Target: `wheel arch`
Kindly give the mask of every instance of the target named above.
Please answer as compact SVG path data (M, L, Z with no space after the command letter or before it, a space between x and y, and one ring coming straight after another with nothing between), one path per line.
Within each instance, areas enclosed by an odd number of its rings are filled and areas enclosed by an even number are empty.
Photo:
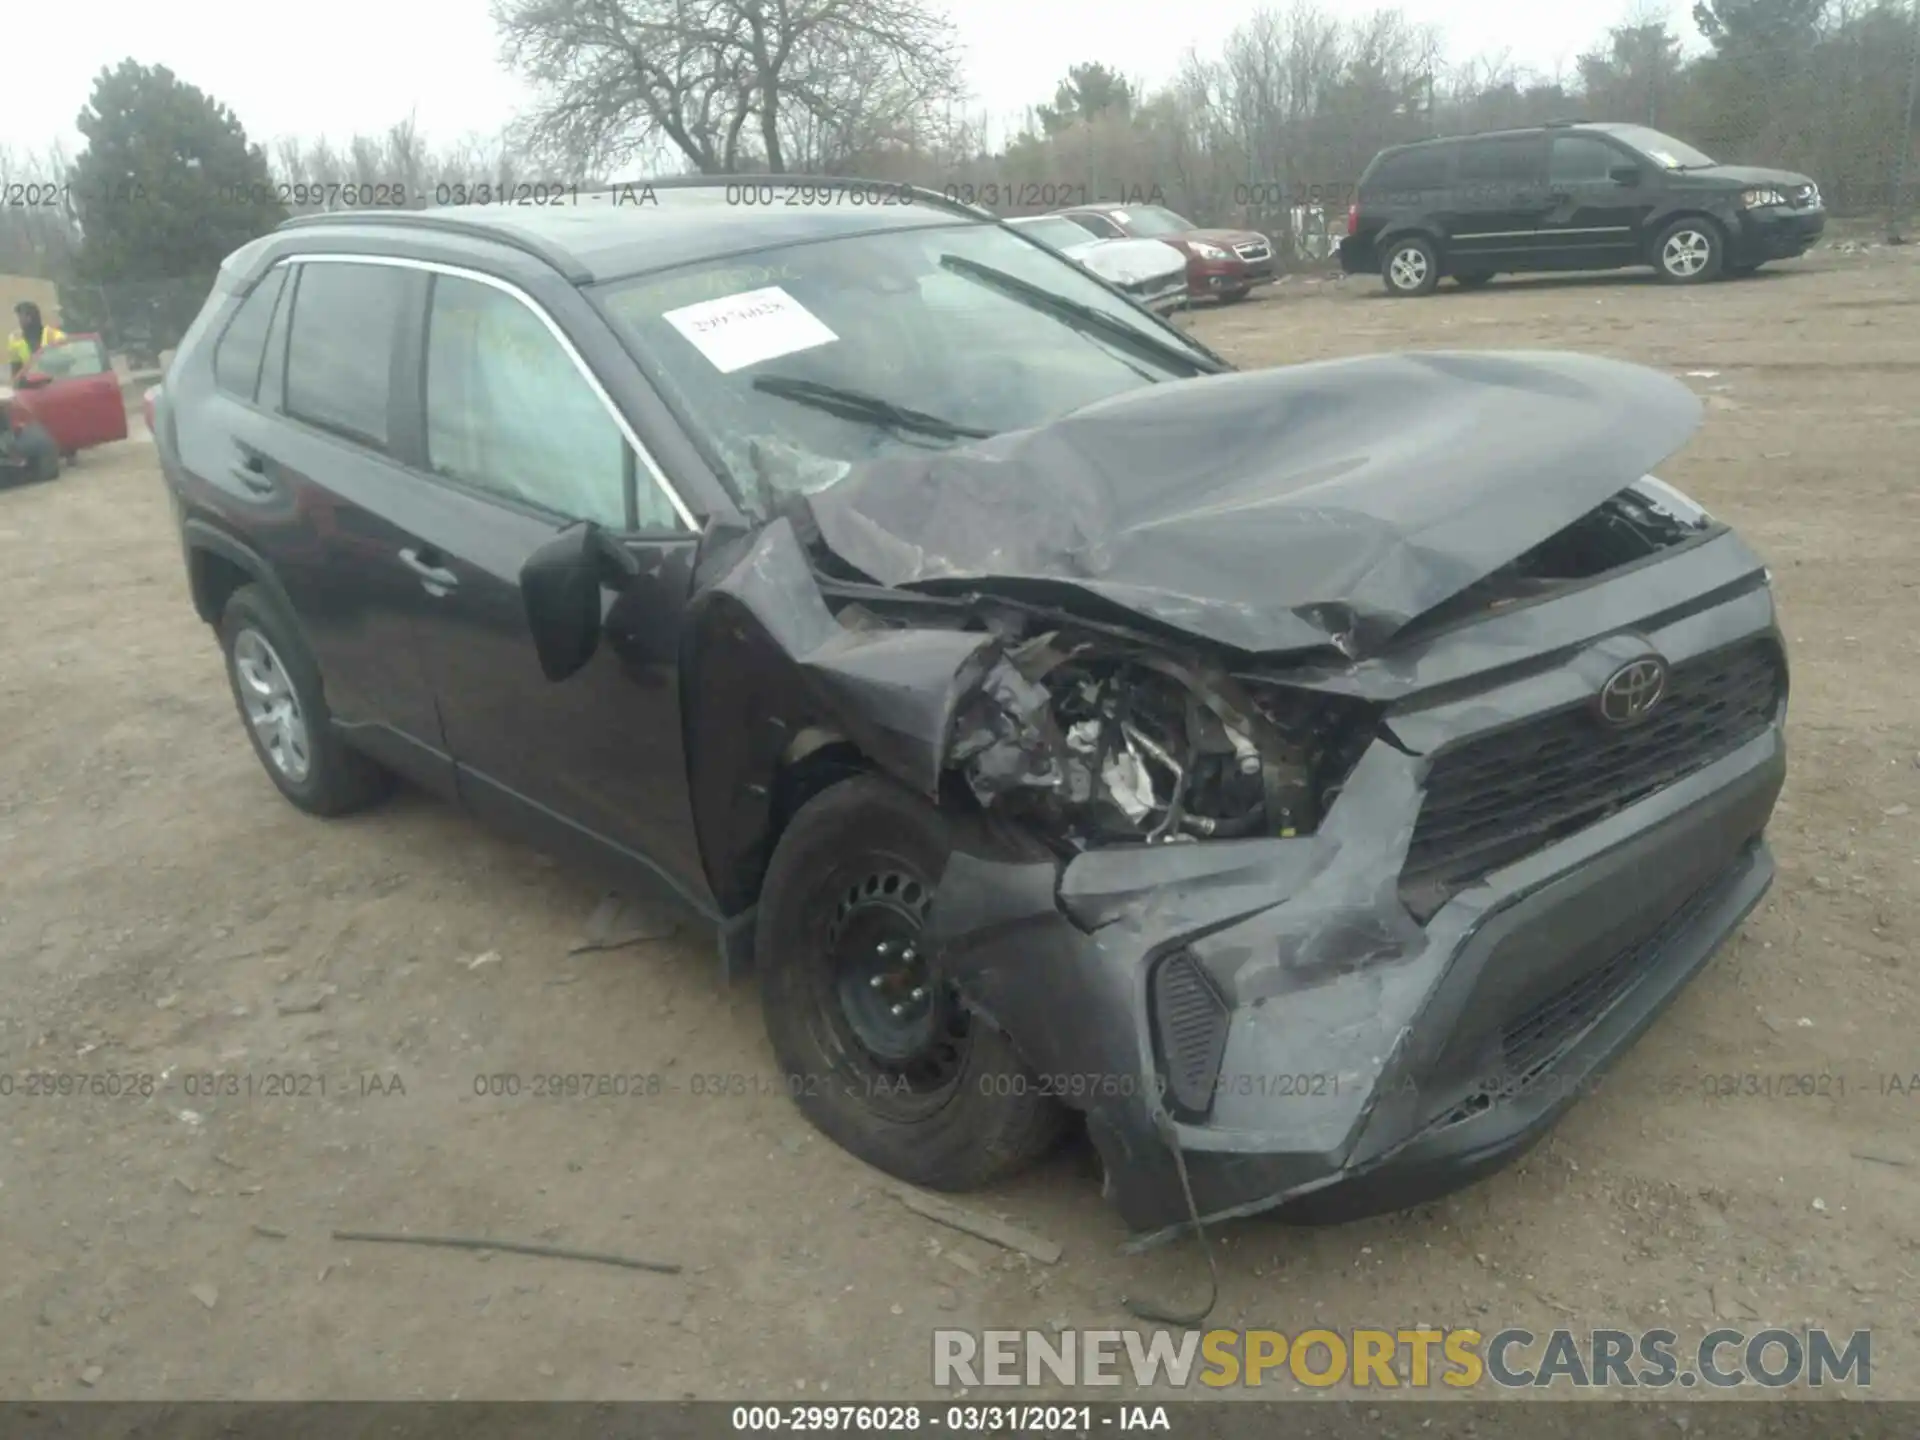
M298 627L298 615L267 561L242 541L202 520L190 519L183 523L182 530L190 593L197 616L208 625L217 626L233 593L246 584L257 584L269 592L293 624Z
M1659 262L1659 249L1662 239L1673 226L1684 221L1703 222L1710 227L1722 246L1723 261L1731 245L1731 227L1728 220L1701 206L1688 204L1660 217L1649 226L1645 242L1645 262L1657 266Z

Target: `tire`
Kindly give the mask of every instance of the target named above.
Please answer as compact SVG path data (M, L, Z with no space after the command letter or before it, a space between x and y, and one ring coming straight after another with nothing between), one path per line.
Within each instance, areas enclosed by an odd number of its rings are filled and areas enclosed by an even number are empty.
M1472 290L1482 288L1491 282L1494 277L1491 272L1454 275L1453 279L1456 286L1464 290Z
M58 478L61 472L61 459L57 444L44 428L36 424L28 424L15 436L15 443L19 453L28 458L27 479L36 482L49 482Z
M1222 305L1234 304L1245 300L1250 293L1250 289L1242 289L1223 293L1218 296L1218 302Z
M1652 259L1656 272L1664 282L1674 284L1697 284L1712 281L1720 275L1724 261L1725 242L1721 230L1710 220L1689 217L1677 220L1665 228L1655 242Z
M333 730L320 674L293 621L263 587L249 584L237 589L228 601L218 629L228 677L242 725L265 771L282 794L299 809L318 816L337 816L364 809L386 795L392 778L371 760L348 747ZM290 718L283 705L291 700Z
M1038 1084L1003 1033L962 1009L915 943L950 848L944 819L925 801L882 779L862 775L832 785L800 808L775 849L760 897L754 945L766 1028L792 1097L806 1118L841 1147L893 1177L940 1191L968 1191L1013 1174L1046 1153L1060 1137L1066 1113Z
M1389 295L1404 298L1431 294L1439 282L1440 270L1438 256L1432 243L1420 236L1406 236L1391 243L1382 261L1381 273Z

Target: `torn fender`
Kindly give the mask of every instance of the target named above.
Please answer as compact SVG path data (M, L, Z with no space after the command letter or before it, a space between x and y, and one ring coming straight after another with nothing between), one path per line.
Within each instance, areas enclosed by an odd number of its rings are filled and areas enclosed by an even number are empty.
M841 558L887 586L1016 581L1076 589L1216 643L1251 653L1336 647L1353 656L1372 652L1408 623L1515 558L1649 472L1698 429L1702 405L1686 385L1659 371L1600 357L1542 352L1436 352L1359 357L1147 386L1087 407L1050 424L944 451L877 458L808 499L823 539Z
M784 517L739 540L707 567L690 610L684 714L695 822L710 881L727 914L744 907L765 863L775 777L804 727L824 727L856 746L873 764L916 791L936 798L956 710L990 667L995 639L991 634L934 628L860 630L845 626L829 611L792 523Z

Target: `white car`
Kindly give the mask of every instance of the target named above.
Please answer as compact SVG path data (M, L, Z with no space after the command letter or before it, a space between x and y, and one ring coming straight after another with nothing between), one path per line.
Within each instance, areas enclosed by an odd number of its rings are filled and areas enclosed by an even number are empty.
M1109 282L1148 308L1164 314L1179 307L1188 296L1187 259L1183 251L1156 239L1106 239L1095 237L1071 220L1057 214L1010 218L1007 223Z

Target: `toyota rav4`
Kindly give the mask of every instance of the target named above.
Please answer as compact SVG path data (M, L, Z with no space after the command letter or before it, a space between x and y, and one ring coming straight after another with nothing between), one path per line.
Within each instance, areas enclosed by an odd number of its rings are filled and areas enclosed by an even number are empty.
M168 374L154 421L196 611L218 636L245 735L286 799L321 816L370 805L399 775L627 886L671 893L713 924L726 965L755 967L774 1052L801 1111L855 1154L904 1179L953 1190L987 1183L1038 1155L1078 1115L1105 1163L1110 1198L1139 1230L1279 1207L1298 1218L1342 1218L1444 1192L1520 1152L1643 1030L1762 896L1774 872L1763 834L1783 780L1787 671L1767 570L1737 535L1649 473L1697 429L1701 406L1678 380L1610 359L1551 353L1393 353L1238 374L1203 346L1017 230L926 192L887 208L737 209L713 180L658 185L655 206L317 216L291 221L231 256Z

